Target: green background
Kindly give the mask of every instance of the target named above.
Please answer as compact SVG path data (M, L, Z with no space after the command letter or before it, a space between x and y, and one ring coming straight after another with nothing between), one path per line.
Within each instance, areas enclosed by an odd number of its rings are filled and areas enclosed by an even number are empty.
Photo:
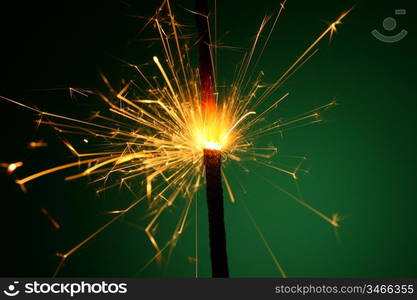
M269 120L291 117L336 99L339 105L324 114L326 122L286 132L283 136L271 136L259 142L276 144L283 155L305 155L310 159L303 165L311 171L298 181L304 200L327 215L337 212L343 219L337 234L329 224L269 185L255 174L260 174L294 193L294 181L276 172L253 166L255 173L245 174L231 165L231 181L236 190L237 204L227 201L225 209L231 277L274 277L280 275L243 207L248 207L289 277L417 277L416 120L416 79L415 1L289 1L259 65L269 82L277 78L318 35L342 12L356 5L330 43L327 38L319 44L320 51L270 99L290 91L290 96L280 109L269 116ZM129 73L116 57L139 64L149 61L158 50L157 45L147 46L137 34L144 22L134 15L149 16L158 5L158 1L142 3L109 1L105 4L93 1L85 3L46 1L34 7L18 6L2 12L0 31L2 37L0 94L49 111L84 117L97 107L96 101L78 96L71 100L65 90L45 90L71 86L95 89L105 89L97 73L102 71L115 81ZM122 208L135 199L127 190L116 189L99 198L95 196L94 187L84 180L67 183L62 180L71 171L49 176L28 184L29 192L24 195L3 170L0 176L2 212L2 254L0 270L1 276L51 276L59 261L53 254L68 250L110 218L101 211ZM139 270L154 253L143 231L129 224L144 225L142 205L68 259L60 276L112 276L195 277L195 264L187 258L195 256L195 233L194 208L184 233L169 259ZM25 161L25 165L16 173L18 177L70 160L70 154L50 127L34 128L34 114L2 101L1 105L1 162ZM223 1L217 4L218 30L224 44L244 48L233 52L219 51L219 81L230 82L236 64L254 36L263 16L277 9L277 1ZM204 194L198 194L198 234L199 276L210 276L208 249L206 208ZM406 38L394 44L382 43L369 34L374 28L387 35L381 22L398 8L407 9L407 16L397 16L398 25L394 34L404 28L409 32ZM183 208L181 204L167 213L159 227L162 240L172 232L174 221ZM193 1L174 1L178 19L193 25L193 18L183 8L194 8ZM48 148L35 151L25 150L27 141L42 138L50 144ZM56 231L38 210L44 206L63 226Z

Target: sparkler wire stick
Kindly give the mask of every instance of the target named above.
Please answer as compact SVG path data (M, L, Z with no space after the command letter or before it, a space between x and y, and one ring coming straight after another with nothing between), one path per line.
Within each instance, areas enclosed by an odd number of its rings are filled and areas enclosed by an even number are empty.
M221 177L221 151L210 149L204 149L204 160L206 176L206 190L208 210L209 224L210 253L212 265L212 277L229 277L227 254L226 247L226 238L224 218L223 195Z
M226 246L226 237L224 219L224 211L221 168L221 150L207 147L204 150L204 161L206 180L206 191L208 212L209 228L210 252L212 272L212 277L229 277L228 264ZM210 37L208 21L208 0L197 0L197 10L196 21L199 32L199 71L201 86L201 104L203 112L206 118L211 112L216 110L216 102L214 93L215 87L214 81L212 60L210 48Z

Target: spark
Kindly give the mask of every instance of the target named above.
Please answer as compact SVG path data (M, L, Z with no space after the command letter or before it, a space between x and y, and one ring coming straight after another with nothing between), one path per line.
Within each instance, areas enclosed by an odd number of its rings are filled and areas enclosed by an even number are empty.
M15 172L16 169L22 166L23 166L24 163L20 161L19 162L9 163L0 163L0 167L2 167L6 169L7 174L9 174L9 175Z

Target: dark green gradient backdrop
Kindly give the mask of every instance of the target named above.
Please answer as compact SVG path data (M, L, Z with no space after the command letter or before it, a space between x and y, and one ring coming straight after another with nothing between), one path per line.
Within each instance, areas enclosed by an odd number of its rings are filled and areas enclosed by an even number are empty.
M256 166L248 176L234 167L230 171L237 198L237 204L226 203L226 219L231 276L236 277L259 277L280 276L245 210L245 204L254 217L289 277L417 277L416 126L416 1L289 1L260 63L268 83L280 75L316 36L344 10L356 5L331 42L323 41L317 54L270 99L290 91L288 101L269 118L290 117L336 99L340 105L325 113L326 122L290 131L281 136L271 136L262 140L266 144L274 142L283 155L305 155L310 159L304 164L311 172L298 181L304 200L327 215L337 212L343 217L337 236L330 225L266 183L259 175L266 177L292 192L297 191L289 177ZM49 111L84 117L98 107L92 99L79 97L72 101L64 91L46 91L42 89L72 86L104 90L97 72L102 71L115 81L129 73L114 56L139 64L152 60L152 55L159 54L157 46L147 48L136 34L144 23L131 15L150 15L159 1L84 3L46 1L33 7L19 4L1 11L0 95L15 98ZM99 198L95 196L94 187L83 180L67 183L62 180L68 172L45 177L28 185L29 193L23 194L3 172L0 177L2 216L2 250L0 274L4 276L50 276L59 262L54 253L68 250L110 218L101 211L123 208L135 199L127 190L116 189ZM186 230L168 260L168 251L162 265L152 264L144 271L139 270L154 253L144 233L130 223L144 226L142 205L69 258L60 276L150 276L194 277L196 265L188 259L195 256L195 236L194 207ZM50 128L34 129L32 113L0 101L1 149L0 161L10 162L24 159L25 165L16 175L23 176L70 159L70 154ZM218 1L218 28L221 44L248 48L263 16L276 8L278 1ZM198 247L200 276L210 276L205 201L202 192L198 198ZM374 28L387 35L381 22L390 15L399 22L394 34L405 28L409 33L405 40L392 44L382 43L369 34ZM219 83L230 82L236 64L244 51L220 52ZM179 199L179 204L162 219L159 229L162 241L172 232L173 222L181 210L183 201ZM192 24L193 19L183 8L193 8L193 1L174 1L179 20ZM43 138L51 145L47 149L31 152L24 148L27 141ZM62 230L55 231L38 210L45 206L62 225ZM407 16L395 16L393 11L398 8L407 9ZM243 183L246 194L236 179Z

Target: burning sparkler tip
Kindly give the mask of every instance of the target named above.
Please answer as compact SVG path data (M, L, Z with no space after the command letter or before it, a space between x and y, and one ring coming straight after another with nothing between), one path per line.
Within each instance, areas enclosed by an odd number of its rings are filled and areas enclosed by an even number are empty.
M222 148L221 144L217 142L211 141L206 141L205 144L205 149L214 150L220 151Z

